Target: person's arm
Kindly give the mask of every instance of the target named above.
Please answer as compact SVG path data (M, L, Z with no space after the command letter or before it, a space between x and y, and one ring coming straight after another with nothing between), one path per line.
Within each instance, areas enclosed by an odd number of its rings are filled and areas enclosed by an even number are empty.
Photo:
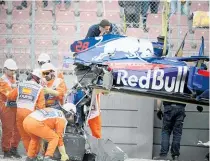
M93 27L90 27L86 36L85 39L92 37L95 37L95 33Z
M58 96L56 96L60 99L63 99L66 92L67 92L67 88L65 83L64 80L62 80L58 87L56 89L57 93L58 91Z
M45 106L45 98L43 88L40 92L40 93L37 100L36 109L41 109L45 108L46 104Z
M158 99L157 102L157 117L161 120L162 120L163 114L162 110L161 109L162 105L162 101Z
M162 105L162 101L158 99L157 102L157 110L161 110Z
M66 125L66 123L67 123L65 119L61 118L56 118L55 130L56 134L60 137L59 138L58 146L63 146L64 144L63 140L63 136Z
M8 96L12 90L12 88L8 85L9 84L1 79L0 80L0 93L6 96L7 98Z
M59 137L58 148L61 155L61 161L65 161L69 160L69 157L66 153L65 146L63 140L63 135L66 125L67 121L66 123L66 120L59 118L57 118L56 121L55 131Z
M119 35L124 35L123 27L122 29L121 27L116 25L117 24L112 24L112 32L111 30L110 34Z
M44 88L44 93L46 94L50 94L54 96L60 98L58 99L63 99L64 96L66 92L66 88L64 80L61 80L60 84L59 85L56 89L56 90L49 88Z
M7 99L13 101L15 101L17 99L18 93L18 88L15 88L11 90L7 96Z

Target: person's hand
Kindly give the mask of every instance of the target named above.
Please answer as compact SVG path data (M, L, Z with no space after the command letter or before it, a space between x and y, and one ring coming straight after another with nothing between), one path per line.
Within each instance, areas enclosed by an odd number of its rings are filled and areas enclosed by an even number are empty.
M61 161L65 161L69 160L69 157L66 153L65 146L64 145L59 147L58 148L61 155Z
M158 109L157 113L157 117L161 120L162 120L163 114L162 110L160 109Z
M202 112L203 111L203 107L201 106L197 106L197 110L200 112Z
M58 92L57 91L47 87L45 87L43 88L44 94L50 94L54 96L58 96Z
M17 84L15 83L10 86L13 88L17 88Z
M103 36L105 33L105 31L101 31L99 36Z
M61 157L61 161L65 161L69 160L69 156L65 153L66 154L62 154Z

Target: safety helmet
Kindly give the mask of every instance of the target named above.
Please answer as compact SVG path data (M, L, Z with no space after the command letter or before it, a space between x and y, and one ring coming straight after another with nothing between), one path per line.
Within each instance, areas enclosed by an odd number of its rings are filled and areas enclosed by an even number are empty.
M7 59L4 63L4 68L6 68L10 70L17 70L18 68L16 62L12 59Z
M49 63L46 63L42 65L41 68L41 72L53 70L54 71L56 71L55 66L54 68L53 64Z
M40 69L36 68L36 70L35 68L31 74L41 79L42 78Z
M75 113L76 113L76 106L72 103L67 103L62 106L62 107L66 112L70 112L71 111Z
M41 53L43 54L40 54L38 58L38 62L43 62L48 63L50 60L50 56L47 54L45 53Z

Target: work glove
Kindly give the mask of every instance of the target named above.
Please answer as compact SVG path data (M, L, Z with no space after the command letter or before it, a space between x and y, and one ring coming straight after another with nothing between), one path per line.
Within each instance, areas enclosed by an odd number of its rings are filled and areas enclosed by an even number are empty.
M17 84L15 83L10 86L13 88L17 88Z
M162 120L163 114L162 110L160 108L157 112L157 117L161 120Z
M69 160L69 157L66 153L65 146L64 145L59 147L58 148L61 155L61 161L65 161Z
M210 146L210 141L209 141L205 143L201 142L203 141L198 141L198 144L197 145Z
M50 94L54 96L58 96L59 95L58 91L54 90L50 88L45 87L43 88L44 94Z
M201 106L197 106L197 110L200 112L202 112L203 111L203 107Z

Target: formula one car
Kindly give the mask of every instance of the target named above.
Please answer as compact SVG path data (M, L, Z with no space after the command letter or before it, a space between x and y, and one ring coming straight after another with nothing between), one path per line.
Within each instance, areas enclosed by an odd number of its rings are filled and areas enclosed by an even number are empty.
M198 56L184 57L168 57L162 56L163 50L163 42L151 42L148 40L131 37L114 35L104 35L104 36L75 41L71 46L71 51L74 52L74 65L76 65L75 72L79 79L82 77L81 83L92 86L92 88L97 88L109 90L117 92L122 92L161 99L181 103L190 103L200 105L209 105L209 72L205 63L209 61L209 57L204 56L204 41L203 36L201 47ZM193 66L188 65L189 62L194 64ZM67 57L64 61L68 61Z

